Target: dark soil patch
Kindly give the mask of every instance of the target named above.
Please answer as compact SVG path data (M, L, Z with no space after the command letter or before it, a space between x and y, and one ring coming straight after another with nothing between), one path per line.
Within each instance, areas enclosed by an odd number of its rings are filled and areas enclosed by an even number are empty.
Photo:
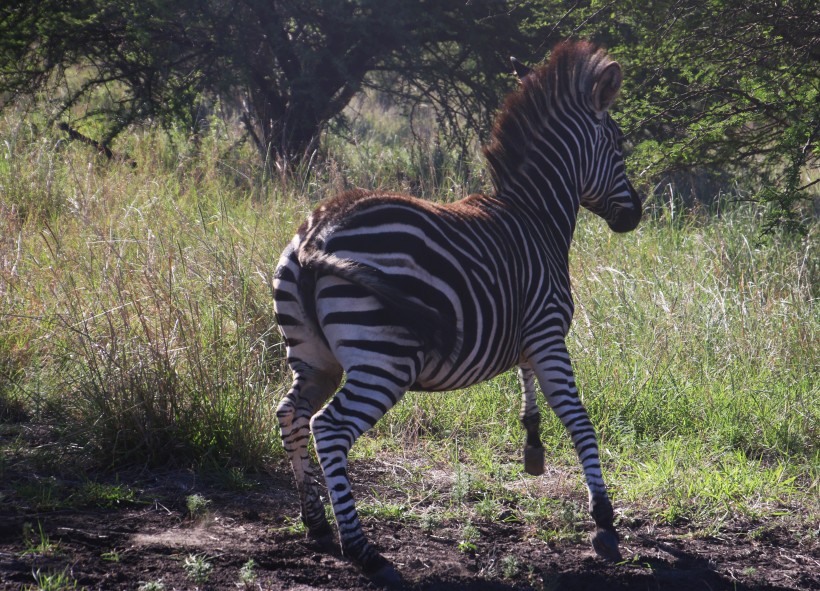
M143 473L109 478L111 485L135 491L134 500L114 499L107 508L83 505L79 481L42 470L24 472L22 463L2 466L0 493L0 590L18 590L35 584L33 573L65 573L83 589L137 589L142 582L163 581L165 589L196 589L196 583L185 574L184 560L192 555L205 557L214 567L202 589L237 589L240 569L251 558L255 563L256 584L246 588L271 590L360 589L372 585L337 553L323 553L294 528L298 511L297 498L284 464L270 475L255 477L256 485L250 490L228 491L188 472ZM744 527L709 538L694 537L684 528L644 524L620 527L625 564L613 565L596 558L587 543L569 541L549 544L533 536L532 527L520 523L474 522L480 533L473 552L459 549L458 523L444 523L438 530L423 529L417 520L365 517L366 532L403 575L406 589L431 590L634 590L820 590L820 546L815 535L806 537L776 528ZM197 492L210 501L206 515L195 520L187 513L186 497ZM356 482L372 483L379 473L361 461L353 466L352 475ZM53 498L30 494L37 484L47 482ZM358 489L359 499L367 499L368 488ZM35 548L46 537L52 548Z

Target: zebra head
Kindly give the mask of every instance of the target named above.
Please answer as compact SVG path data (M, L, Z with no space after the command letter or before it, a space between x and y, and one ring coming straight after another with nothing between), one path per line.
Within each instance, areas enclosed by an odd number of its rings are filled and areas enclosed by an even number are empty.
M620 89L622 78L621 67L605 51L586 41L566 41L555 47L547 64L532 69L513 58L513 67L521 82L519 90L508 96L496 121L491 139L485 151L496 190L539 198L550 203L571 198L575 213L580 204L603 218L615 232L624 232L634 229L640 221L642 210L641 200L626 176L622 148L622 133L608 112ZM562 204L548 205L547 211L565 210Z
M589 150L592 157L588 163L585 182L581 185L580 204L605 220L614 232L626 232L635 229L639 223L642 215L641 199L626 175L622 149L623 135L619 127L608 112L621 87L622 77L620 65L599 49L589 59L589 75L580 79L580 97L591 122L587 127L590 143Z

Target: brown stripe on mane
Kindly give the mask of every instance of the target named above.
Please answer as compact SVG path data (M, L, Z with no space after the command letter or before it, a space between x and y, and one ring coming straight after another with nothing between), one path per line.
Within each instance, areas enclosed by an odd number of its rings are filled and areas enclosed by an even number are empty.
M581 101L589 106L595 74L613 61L602 49L587 41L564 41L555 47L547 64L534 68L532 72L523 78L518 89L506 98L495 120L490 141L483 150L488 162L494 185L497 191L501 188L503 180L516 171L525 158L533 139L538 131L548 125L553 108L566 100Z

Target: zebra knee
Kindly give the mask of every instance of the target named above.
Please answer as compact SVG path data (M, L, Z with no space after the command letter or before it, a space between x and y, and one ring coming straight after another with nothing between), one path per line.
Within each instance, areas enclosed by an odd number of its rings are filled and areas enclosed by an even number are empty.
M319 436L330 428L332 427L333 421L327 416L328 412L328 408L326 407L313 415L309 422L310 429L315 438Z
M336 451L346 455L351 445L349 435L340 427L341 422L336 417L330 405L324 408L312 416L310 420L310 430L313 435L316 449L321 461L324 454L329 451Z

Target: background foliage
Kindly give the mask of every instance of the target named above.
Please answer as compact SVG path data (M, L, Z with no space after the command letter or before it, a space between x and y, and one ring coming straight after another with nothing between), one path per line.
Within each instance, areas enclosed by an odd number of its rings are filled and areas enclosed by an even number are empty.
M345 125L344 109L355 95L370 87L401 105L411 119L428 108L436 115L440 142L460 145L464 156L472 138L485 138L501 96L511 87L508 55L535 62L561 37L584 36L603 43L624 63L627 78L618 116L631 139L631 162L647 189L672 182L685 197L707 199L737 182L745 197L770 204L765 230L777 225L802 230L816 192L820 129L820 19L815 1L736 0L582 1L532 0L527 2L395 0L185 0L175 3L85 0L76 2L15 0L0 10L0 87L10 104L21 94L45 99L50 121L81 131L105 148L132 124L154 124L198 134L212 113L239 119L262 160L280 165L312 155L327 124Z
M499 101L497 78L506 68L505 59L488 40L506 39L507 50L520 49L525 38L517 30L520 10L482 2L408 0L186 0L171 3L158 0L136 3L126 0L85 0L70 2L51 0L38 4L17 0L0 11L0 88L12 96L47 91L52 103L52 119L70 121L73 125L98 120L103 146L132 124L156 122L166 127L178 125L192 134L199 131L217 98L240 119L263 160L272 156L283 162L312 152L323 126L341 113L353 96L369 84L387 88L399 96L426 99L467 116L467 129L486 128L488 115ZM91 110L72 111L73 106L95 102ZM93 98L101 91L107 95L101 103Z

